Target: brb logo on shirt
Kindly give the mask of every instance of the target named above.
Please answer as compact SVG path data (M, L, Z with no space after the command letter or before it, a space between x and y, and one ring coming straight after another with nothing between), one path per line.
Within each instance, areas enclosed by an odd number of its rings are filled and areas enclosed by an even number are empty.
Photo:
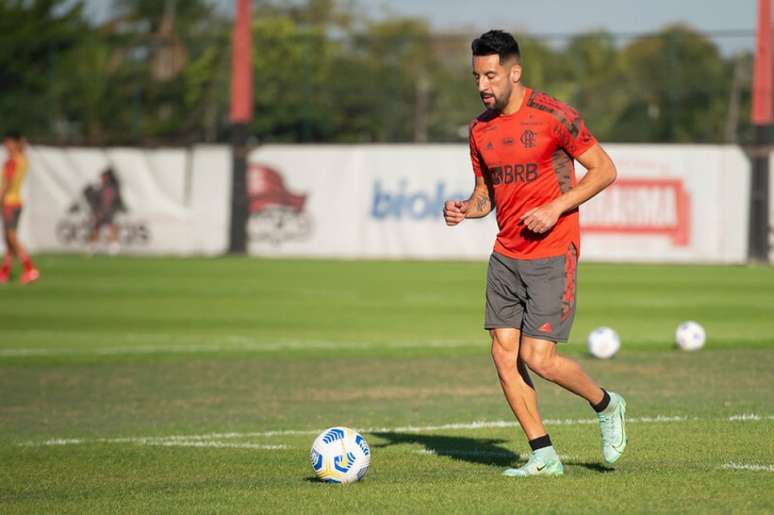
M444 182L438 181L433 187L425 189L413 189L408 186L408 180L404 178L399 181L395 187L390 188L377 179L373 185L373 192L370 213L371 218L378 220L396 219L400 220L406 218L416 220L434 219L441 218L444 202L448 199L468 199L469 193L451 191Z
M512 165L509 164L501 166L496 166L491 168L492 181L493 185L508 184L519 182L528 183L538 179L538 167L537 163L525 163L523 164L517 163Z

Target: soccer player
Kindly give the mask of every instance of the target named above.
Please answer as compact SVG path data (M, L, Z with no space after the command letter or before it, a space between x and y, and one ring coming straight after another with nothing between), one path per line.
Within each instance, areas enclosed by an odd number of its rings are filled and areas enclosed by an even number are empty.
M30 259L28 254L18 239L17 232L18 223L22 209L21 189L27 170L27 161L24 151L24 140L18 132L10 132L5 135L3 143L7 153L7 158L4 165L0 190L0 202L2 209L2 215L4 235L6 250L0 269L0 283L4 284L9 281L14 258L18 259L22 262L23 271L19 281L24 285L39 279L40 274Z
M563 466L538 413L537 396L528 370L587 400L597 414L601 428L603 456L609 464L621 457L626 445L624 421L625 401L621 395L603 390L584 372L578 363L557 353L556 343L567 341L575 313L576 266L580 248L578 206L611 184L617 176L613 162L587 129L579 113L556 99L521 84L520 50L514 38L504 31L491 30L472 42L473 75L486 110L470 123L469 145L476 185L469 199L445 201L444 216L447 226L455 226L467 218L482 218L495 209L499 230L488 265L485 326L492 338L492 356L505 397L533 449L526 465L505 470L505 476L563 475ZM576 158L588 171L577 183L573 167Z

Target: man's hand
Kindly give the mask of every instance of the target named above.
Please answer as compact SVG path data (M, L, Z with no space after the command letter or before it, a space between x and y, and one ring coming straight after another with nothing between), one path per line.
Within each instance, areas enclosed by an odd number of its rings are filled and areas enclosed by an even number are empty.
M557 223L558 219L562 212L553 203L550 203L531 209L521 216L520 222L531 231L535 233L540 234L547 232Z
M465 219L465 216L469 208L469 204L464 201L454 200L450 200L445 202L443 213L447 226L455 226Z

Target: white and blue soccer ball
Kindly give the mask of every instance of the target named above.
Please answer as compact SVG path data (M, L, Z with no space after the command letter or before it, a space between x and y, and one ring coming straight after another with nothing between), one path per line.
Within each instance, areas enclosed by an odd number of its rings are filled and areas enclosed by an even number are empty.
M620 339L616 331L608 327L599 327L592 330L587 339L587 348L590 354L599 359L607 359L611 358L617 353L620 348Z
M358 432L346 427L332 427L322 432L315 440L310 451L310 462L316 476L322 481L334 483L348 483L358 481L364 477L370 464L370 449L365 439Z
M676 330L675 337L676 344L681 350L688 351L695 351L700 349L704 346L706 339L706 334L704 328L698 323L694 321L687 321L680 323Z

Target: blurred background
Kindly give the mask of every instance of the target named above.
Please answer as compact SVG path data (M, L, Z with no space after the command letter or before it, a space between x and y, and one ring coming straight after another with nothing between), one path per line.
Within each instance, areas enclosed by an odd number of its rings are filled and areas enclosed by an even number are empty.
M541 3L493 1L480 5L469 2L385 0L261 0L252 2L254 114L249 133L256 142L331 143L464 142L468 122L481 107L470 74L470 39L493 27L513 31L524 50L525 82L579 108L598 137L605 142L639 142L748 143L753 139L749 119L755 30L755 2L666 2L605 1L585 3L555 0ZM19 128L34 142L61 145L172 145L229 141L229 89L234 3L228 0L5 0L0 3L1 45L0 52L0 125Z
M774 182L768 179L774 139L771 0L82 0L0 0L0 132L20 131L27 141L0 151L7 170L28 162L20 212L18 235L40 273L14 262L0 295L0 513L473 513L514 512L514 498L535 513L621 512L774 512L771 473L774 469L774 267ZM538 378L541 408L571 474L557 497L555 482L502 488L500 469L522 461L527 449L500 391L482 324L486 266L498 229L493 216L447 228L441 215L445 199L467 199L473 187L467 124L483 110L471 73L470 40L493 27L513 32L522 46L525 83L577 108L616 165L619 179L580 208L582 239L578 277L578 312L570 341L560 349L581 361L595 380L624 394L630 404L631 450L615 472L600 465L598 432L587 404ZM375 453L366 482L344 491L319 488L308 462L313 436L335 424L361 429ZM586 352L588 336L601 325L617 331L621 348L612 360L596 360ZM706 346L696 353L675 350L684 321L695 321L706 330ZM527 129L492 144L521 145Z
M524 83L574 106L617 163L620 181L584 206L582 221L588 244L585 256L594 260L738 263L770 260L774 214L768 170L772 137L771 1L713 2L641 2L603 0L583 5L567 0L540 2L493 0L486 3L392 0L4 0L0 2L0 130L20 130L30 143L30 170L19 234L34 252L84 252L96 214L89 212L87 190L106 169L114 171L123 197L116 227L121 252L189 255L241 253L278 257L485 259L497 230L492 219L451 232L443 228L440 214L444 199L468 197L472 181L467 153L468 122L483 110L470 71L470 41L493 26L515 33L523 51Z

